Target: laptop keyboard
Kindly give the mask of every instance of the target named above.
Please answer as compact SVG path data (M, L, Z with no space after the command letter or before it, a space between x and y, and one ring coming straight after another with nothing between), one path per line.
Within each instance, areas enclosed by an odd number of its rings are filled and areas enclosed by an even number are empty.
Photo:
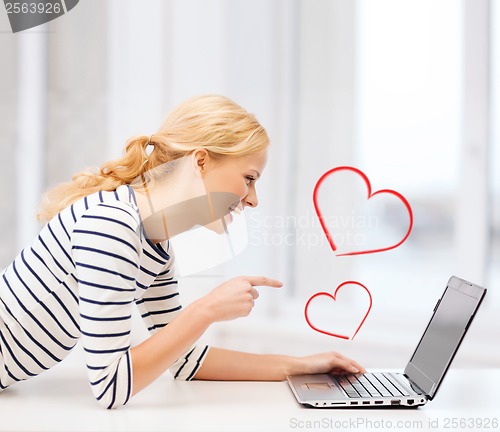
M409 392L405 389L395 380L388 374L381 373L366 373L362 375L348 375L336 376L335 378L346 393L351 398L358 398L378 396L386 397L397 396L409 396Z

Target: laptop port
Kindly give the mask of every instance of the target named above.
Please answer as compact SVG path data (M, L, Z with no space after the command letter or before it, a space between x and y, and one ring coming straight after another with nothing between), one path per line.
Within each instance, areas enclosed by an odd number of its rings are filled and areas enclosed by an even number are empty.
M400 405L401 401L399 400L391 400L391 405Z
M357 401L353 401L352 400L351 405L358 405L358 402Z
M407 401L408 405L413 405L414 403L414 399L408 399Z
M368 401L363 401L362 404L364 405L368 405L371 403Z
M377 404L383 404L383 401L378 401L378 400L373 403Z

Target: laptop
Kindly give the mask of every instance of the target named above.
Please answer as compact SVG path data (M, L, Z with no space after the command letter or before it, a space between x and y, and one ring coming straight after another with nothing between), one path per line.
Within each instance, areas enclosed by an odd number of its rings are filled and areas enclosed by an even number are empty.
M416 407L424 405L434 397L486 293L486 289L452 275L442 296L437 302L430 320L420 340L403 373L380 372L342 375L321 374L288 376L287 380L298 402L306 406L317 408L346 408L402 406L409 407Z

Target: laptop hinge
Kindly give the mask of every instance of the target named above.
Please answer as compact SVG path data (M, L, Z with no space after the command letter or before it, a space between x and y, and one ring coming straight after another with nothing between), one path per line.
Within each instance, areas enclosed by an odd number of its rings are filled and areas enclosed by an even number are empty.
M421 388L405 373L401 374L407 379L410 384L410 388L414 391L420 392L423 395L428 399L429 399L427 392L426 392Z
M404 371L404 376L408 377L409 381L432 399L429 395L432 395L434 390L437 384L431 380L426 374L413 364L414 363L409 362L406 367Z

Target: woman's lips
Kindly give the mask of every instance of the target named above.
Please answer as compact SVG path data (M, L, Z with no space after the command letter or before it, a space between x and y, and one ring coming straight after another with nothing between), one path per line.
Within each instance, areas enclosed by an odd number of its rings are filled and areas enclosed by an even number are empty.
M228 212L226 215L226 217L227 223L231 223L233 221L234 217L240 215L243 210L239 205L235 206L232 206L228 208Z

